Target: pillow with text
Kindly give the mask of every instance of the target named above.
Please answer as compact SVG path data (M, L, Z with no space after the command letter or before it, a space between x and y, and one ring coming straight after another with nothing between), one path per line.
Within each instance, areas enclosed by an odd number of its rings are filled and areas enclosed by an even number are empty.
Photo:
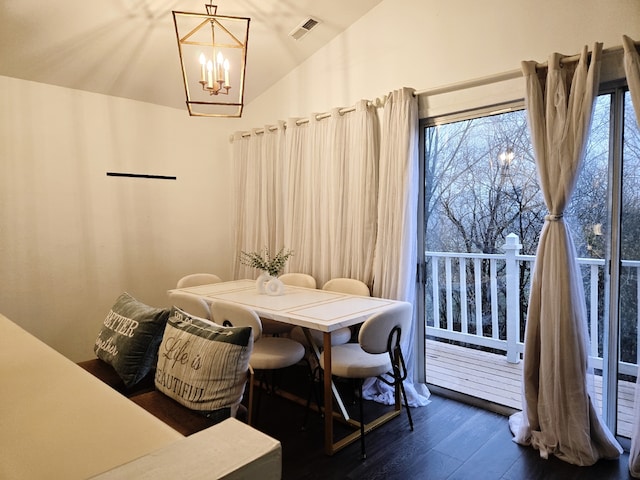
M158 349L170 311L169 309L157 308L146 305L125 292L119 296L104 320L102 328L97 337L94 348L96 356L114 368L127 387L131 387L140 381L149 373L156 363Z
M235 416L241 401L248 376L249 360L253 347L253 333L251 327L225 327L189 314L173 306L158 353L155 380L155 388L186 407L207 414L223 410L228 411L230 416Z

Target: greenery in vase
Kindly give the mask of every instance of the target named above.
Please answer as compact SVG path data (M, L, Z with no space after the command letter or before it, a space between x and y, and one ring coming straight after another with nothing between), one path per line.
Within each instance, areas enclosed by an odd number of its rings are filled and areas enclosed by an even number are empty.
M289 257L293 255L292 251L283 247L277 254L272 256L266 246L261 252L249 252L241 251L240 256L240 260L241 264L264 271L275 277L277 277L282 271Z

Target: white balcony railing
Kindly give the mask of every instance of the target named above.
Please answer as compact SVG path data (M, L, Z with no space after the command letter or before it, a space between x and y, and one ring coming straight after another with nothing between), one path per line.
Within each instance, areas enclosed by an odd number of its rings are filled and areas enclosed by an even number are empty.
M444 339L505 353L508 362L515 363L520 361L524 346L521 334L527 311L521 312L521 298L528 299L528 281L523 286L525 291L520 291L521 271L533 272L534 255L520 255L521 246L517 235L509 234L503 247L504 254L485 254L438 252L425 252L427 264L426 279L426 335L436 339ZM601 297L604 291L602 270L605 264L603 259L577 258L585 283L585 294L590 335L590 361L593 368L602 369L603 361L600 351L603 344L602 336ZM636 377L639 362L633 363L620 361L619 373ZM621 266L634 270L636 278L640 279L640 261L623 261ZM636 305L640 305L640 289L636 289ZM640 308L636 308L636 323L640 318ZM468 274L473 276L472 281L466 278Z

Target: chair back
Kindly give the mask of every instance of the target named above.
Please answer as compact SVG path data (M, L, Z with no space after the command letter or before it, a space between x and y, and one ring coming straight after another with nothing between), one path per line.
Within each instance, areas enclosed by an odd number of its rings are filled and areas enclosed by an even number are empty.
M370 296L370 291L367 285L360 280L348 278L333 278L325 283L322 288L324 290L350 294L364 296Z
M237 304L221 301L216 301L211 304L210 311L212 321L220 325L237 327L244 326L250 326L253 330L254 342L258 341L262 334L262 324L258 315L252 310Z
M382 312L375 314L363 323L359 333L358 340L362 349L371 354L378 354L387 352L394 348L397 343L398 346L402 335L409 335L412 320L413 308L411 304L407 302L402 302L395 305L391 308Z
M211 319L209 306L205 300L200 297L184 292L169 292L169 299L171 304L192 315L209 320Z
M310 288L314 289L317 288L317 284L315 278L310 275L302 273L286 273L279 276L278 278L283 284L289 285Z
M214 274L208 273L193 273L185 276L179 279L177 283L177 288L183 288L193 286L205 285L210 284L222 282L222 279L218 276Z

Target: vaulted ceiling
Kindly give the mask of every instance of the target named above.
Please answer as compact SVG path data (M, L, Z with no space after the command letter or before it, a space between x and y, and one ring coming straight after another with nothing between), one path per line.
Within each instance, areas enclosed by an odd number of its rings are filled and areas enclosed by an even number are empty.
M3 0L0 5L0 75L126 98L183 109L185 100L172 15L172 10L189 12L206 13L204 0L59 0L48 2L29 0ZM209 2L217 5L219 15L251 17L245 87L245 104L249 103L382 0L220 0ZM322 22L299 41L288 34L309 16Z

